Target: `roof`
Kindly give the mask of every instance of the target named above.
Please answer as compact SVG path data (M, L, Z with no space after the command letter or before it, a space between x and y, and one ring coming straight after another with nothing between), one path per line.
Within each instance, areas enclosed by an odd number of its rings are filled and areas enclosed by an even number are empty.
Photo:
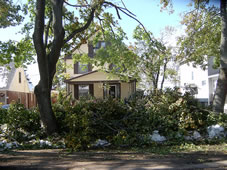
M93 71L89 71L91 72L85 73L77 76L71 77L71 78L64 81L69 82L71 80L77 79L81 77L83 77L90 74L97 72L99 71L95 70Z
M4 66L0 66L0 88L1 90L5 90L9 89L11 83L16 70L16 69L13 63L11 63L9 64ZM8 69L9 68L11 69Z
M111 75L108 71L102 72L97 71L99 70L95 70L84 74L78 75L69 79L65 80L66 83L79 82L114 82L118 81L116 82L122 81L119 77L115 75ZM131 79L130 77L131 81L135 81L135 79Z

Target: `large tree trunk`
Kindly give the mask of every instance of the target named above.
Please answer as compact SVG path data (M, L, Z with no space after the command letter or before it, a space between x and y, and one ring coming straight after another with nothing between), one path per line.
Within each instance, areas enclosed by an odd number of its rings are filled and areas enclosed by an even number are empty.
M50 90L47 88L41 86L43 85L39 84L35 87L35 93L37 100L40 113L40 115L41 119L46 131L49 135L57 131L57 125L54 113L53 112L51 104Z
M215 94L213 105L213 110L218 113L223 112L224 112L224 107L227 91L227 19L226 4L226 0L222 0L220 1L221 19L222 25L221 36L221 40L220 49L221 53L220 58L220 71Z
M224 112L224 108L226 96L227 90L227 69L225 68L221 68L220 71L216 89L214 101L213 106L213 111L217 112L218 113L222 113Z
M52 5L53 17L53 29L54 37L47 54L45 44L43 39L45 22L45 0L37 0L36 7L36 12L35 27L33 37L34 44L37 55L37 59L39 68L40 78L39 84L35 88L35 92L37 99L40 115L46 131L49 135L57 131L57 125L55 116L52 109L51 102L51 91L53 79L54 75L56 71L56 64L59 58L61 49L63 45L64 39L64 30L62 26L62 14L63 0L51 0Z
M64 44L71 40L75 35L82 32L87 29L92 22L95 14L95 11L98 6L102 6L103 1L91 8L90 14L86 22L83 26L76 29L64 40L65 33L62 22L63 12L63 6L64 0L51 0L52 12L53 16L50 19L48 26L46 26L46 40L44 41L45 16L45 12L46 0L36 0L36 10L35 27L33 36L33 40L35 48L37 55L37 59L39 68L40 78L39 84L35 88L35 93L37 98L38 106L40 111L41 119L45 127L47 134L51 134L57 131L57 126L56 119L51 106L51 91L53 79L56 72L56 64L59 58L61 50ZM52 42L47 45L48 30L51 24L53 18L52 28L53 34L53 38Z

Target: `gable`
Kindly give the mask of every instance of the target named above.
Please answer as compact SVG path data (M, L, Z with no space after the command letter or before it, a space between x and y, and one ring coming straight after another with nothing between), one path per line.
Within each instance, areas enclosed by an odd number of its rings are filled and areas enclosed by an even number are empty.
M75 77L74 77L70 79L66 80L66 82L76 82L91 81L112 81L110 80L120 81L120 78L116 76L106 72L96 71L94 71L87 74L85 74Z
M28 92L26 93L30 92L28 84L28 80L27 79L23 68L17 68L15 71L15 73L12 79L12 81L9 87L10 92L11 91L26 92Z

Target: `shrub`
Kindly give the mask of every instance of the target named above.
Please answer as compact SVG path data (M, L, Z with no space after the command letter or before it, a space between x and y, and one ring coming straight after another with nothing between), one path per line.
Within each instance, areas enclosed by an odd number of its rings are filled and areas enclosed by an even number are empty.
M29 110L25 108L23 104L19 104L18 103L14 104L11 104L9 110L8 108L8 112L6 121L8 128L9 132L8 137L18 141L23 141L27 133L31 133L36 134L40 129L41 128L40 123L39 113L37 109L33 109Z
M67 123L69 130L66 139L66 145L75 149L85 149L89 147L98 139L106 139L114 145L119 145L121 142L121 145L131 145L135 139L135 137L142 133L144 133L147 126L146 121L145 115L132 107L130 105L118 100L110 98L106 100L100 100L78 101L72 109L66 113L66 118L65 122Z
M208 120L211 114L211 111L202 107L199 102L195 99L188 93L183 95L176 89L172 90L168 89L164 92L158 91L148 96L146 107L147 112L149 112L149 116L151 128L157 130L162 134L166 136L173 137L180 133L186 133L190 131L196 130L205 133L207 127L212 123Z
M7 119L6 121L7 117L7 113L8 113L7 109L0 108L0 125L5 124L6 124L6 123Z

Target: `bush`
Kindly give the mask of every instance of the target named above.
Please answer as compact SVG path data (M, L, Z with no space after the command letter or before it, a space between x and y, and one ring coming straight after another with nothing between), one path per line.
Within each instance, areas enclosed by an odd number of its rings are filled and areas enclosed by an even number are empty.
M19 104L17 103L15 104L11 104L9 109L8 110L7 118L5 122L7 124L8 130L9 132L8 137L18 141L19 142L23 141L25 136L27 136L27 133L36 134L40 131L41 128L40 121L39 113L37 109L33 109L29 110L25 108L23 104Z
M183 95L176 89L172 90L168 89L165 91L156 91L146 96L141 95L136 95L127 100L122 101L110 98L109 99L101 100L96 99L88 100L73 101L70 96L59 95L57 102L53 104L53 108L59 128L59 134L65 139L66 147L78 150L82 149L85 150L91 147L99 139L106 140L111 143L113 147L126 146L139 146L152 144L150 140L150 135L154 130L158 130L160 134L165 136L172 143L179 143L179 134L183 135L187 135L188 132L195 130L205 134L209 125L219 124L227 128L227 114L221 114L217 115L207 109L202 107L194 98L187 93ZM18 141L23 141L26 133L32 133L39 136L41 132L39 113L37 109L29 110L24 108L24 106L20 104L14 104L7 110L0 110L0 123L7 123L10 131L9 136Z
M92 100L81 100L76 102L74 106L59 106L57 115L61 115L59 120L64 120L62 123L66 133L66 146L75 149L86 149L92 146L93 143L98 139L106 140L112 144L112 146L138 146L148 144L149 135L155 130L159 130L160 134L165 136L169 139L178 140L177 136L182 135L186 135L190 131L196 130L202 133L206 133L206 128L212 124L221 123L226 125L226 116L222 115L217 116L210 111L201 106L196 99L195 99L187 93L183 95L176 89L172 90L168 89L165 91L156 91L147 96L137 95L126 101L121 101L113 99L99 100L96 99Z
M160 133L166 136L173 137L180 133L186 133L187 131L198 130L203 132L208 125L207 118L211 111L205 109L188 93L183 95L177 91L177 89L173 90L167 89L167 91L161 92L162 91L157 91L149 96L147 101L146 108L147 112L149 112L150 126L151 124L152 129L159 130Z
M8 113L7 109L0 108L0 125L6 124L7 118L7 113Z
M126 104L122 101L110 98L106 100L101 100L77 101L74 107L67 111L66 116L65 122L67 124L69 131L66 138L66 145L75 149L85 149L89 147L98 139L105 139L110 142L114 145L130 145L134 143L135 137L142 133L147 133L148 120L143 112L141 112L128 104Z

